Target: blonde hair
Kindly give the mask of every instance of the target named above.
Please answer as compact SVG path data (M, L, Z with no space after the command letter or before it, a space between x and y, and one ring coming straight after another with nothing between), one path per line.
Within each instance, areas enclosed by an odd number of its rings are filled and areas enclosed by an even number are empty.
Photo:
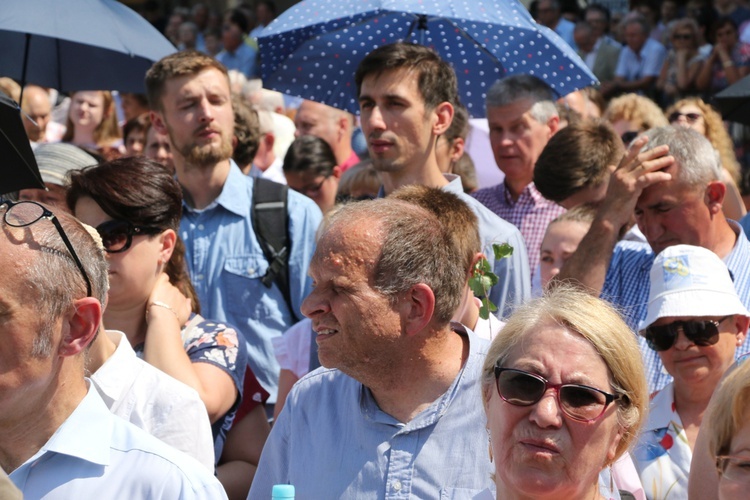
M122 137L121 131L117 121L114 100L110 91L97 91L103 96L103 114L102 121L98 124L93 133L93 137L97 146L110 146L113 142ZM69 111L66 124L67 128L62 138L62 142L71 142L74 136L74 125L70 117ZM75 96L77 92L71 95L71 101Z
M739 429L743 427L748 418L748 413L750 409L750 361L745 361L730 373L720 385L715 392L703 421L707 428L709 443L709 452L714 459L719 455L728 453L732 440Z
M716 150L718 151L722 167L728 171L735 182L739 183L741 179L741 169L736 157L732 140L725 128L723 122L721 115L711 106L698 97L690 97L678 101L669 107L665 114L668 116L679 109L690 104L700 109L703 116L706 131L705 136Z
M620 120L627 120L641 131L668 125L666 117L657 104L648 98L636 94L630 93L618 97L611 100L604 114L604 118L612 124Z
M528 302L518 308L511 316L503 329L493 341L486 356L482 373L482 393L486 405L495 386L494 367L505 363L513 350L530 332L537 330L542 323L551 321L571 331L579 334L591 343L607 366L613 391L622 398L617 401L617 419L623 431L613 462L623 454L638 435L649 405L648 392L640 350L634 334L611 305L577 287L567 284L560 284L546 291L542 297Z

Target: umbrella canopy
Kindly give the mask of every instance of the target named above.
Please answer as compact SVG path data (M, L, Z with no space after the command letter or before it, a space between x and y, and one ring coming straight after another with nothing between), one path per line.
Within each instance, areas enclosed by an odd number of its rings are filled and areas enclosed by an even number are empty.
M727 88L721 91L714 96L714 104L722 115L724 120L750 125L750 76L746 76Z
M0 10L0 46L4 49L0 60L0 74L28 83L54 88L65 92L80 90L114 90L143 93L145 73L154 62L176 50L172 44L142 17L124 5L114 0L3 0Z
M45 188L28 138L22 122L18 104L6 95L0 91L0 159L0 195L28 188Z
M372 49L398 41L418 43L434 48L453 68L457 75L461 99L473 117L485 117L484 103L486 92L495 81L507 74L524 73L535 75L548 83L559 97L598 82L580 58L556 33L536 23L525 8L516 0L304 0L283 13L262 32L258 40L264 86L289 94L320 102L355 113L359 110L354 74L359 63Z

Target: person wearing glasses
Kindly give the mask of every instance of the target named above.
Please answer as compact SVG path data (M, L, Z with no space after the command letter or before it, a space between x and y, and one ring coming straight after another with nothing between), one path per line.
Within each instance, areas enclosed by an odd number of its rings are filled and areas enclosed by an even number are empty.
M221 484L199 463L110 412L94 387L85 377L86 350L99 330L108 287L107 266L103 251L90 232L79 222L63 211L53 212L45 206L33 201L9 202L0 203L0 266L4 270L0 284L0 312L3 338L0 347L0 466L27 498L165 498L227 498Z
M668 108L665 113L671 125L688 127L694 129L709 140L720 156L722 171L722 179L728 189L722 209L728 218L739 221L746 213L746 211L738 185L741 181L741 168L736 155L733 142L725 126L721 115L710 105L698 97L689 97L678 101Z
M647 411L648 395L640 353L632 332L613 308L605 302L571 286L561 285L550 289L545 295L518 308L492 343L483 364L481 384L490 442L490 458L494 463L497 498L617 498L613 481L599 482L600 474L614 464L626 451L637 435Z
M102 238L110 268L110 289L103 321L108 328L123 331L136 352L146 361L196 390L203 401L212 425L216 462L221 458L225 440L241 401L247 358L244 340L232 326L200 316L200 305L186 271L184 246L177 234L182 208L182 192L178 183L166 167L141 157L132 157L117 160L82 170L72 176L67 198L68 206L79 219L95 228ZM268 432L262 407L257 406L248 418L258 419L259 432Z
M342 172L336 161L333 151L326 141L313 135L303 135L296 138L289 147L283 161L283 169L287 185L292 189L312 199L325 215L335 204L339 181Z
M651 349L658 353L666 370L673 378L672 382L652 396L649 416L633 452L633 457L648 498L653 500L686 499L693 448L708 404L725 371L733 364L736 349L744 342L750 320L750 313L739 299L727 267L716 254L704 248L678 244L662 251L653 262L650 273L650 288L647 316L641 324L640 332Z
M710 492L710 496L703 496L699 498L717 498L721 500L731 500L745 498L750 490L750 362L743 362L726 377L717 390L705 418L707 422L706 429L709 450L716 467L714 478L718 477L718 488ZM693 494L691 487L691 499Z
M660 93L660 102L663 107L668 105L683 96L697 93L695 81L705 59L699 52L701 40L699 28L695 20L691 18L681 18L670 24L669 29L671 45L655 86Z
M649 273L656 255L670 246L688 244L707 248L720 257L732 273L736 290L747 308L750 304L750 243L738 223L726 218L721 209L727 189L720 179L721 173L719 159L709 141L692 129L668 126L651 130L636 139L611 177L607 193L588 232L556 278L560 280L573 279L579 281L619 307L627 323L637 332L647 313ZM644 340L641 344L651 391L660 390L670 382L671 376L662 369L662 363L657 353L648 348ZM649 245L627 241L617 242L622 229L629 224L633 215ZM745 343L737 351L737 357L747 353L749 345Z

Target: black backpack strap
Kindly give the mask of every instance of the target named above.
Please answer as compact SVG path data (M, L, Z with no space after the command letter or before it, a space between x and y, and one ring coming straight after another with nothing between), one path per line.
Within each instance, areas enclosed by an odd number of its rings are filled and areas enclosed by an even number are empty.
M281 291L295 322L298 320L291 301L289 281L289 259L291 244L288 234L288 186L258 177L253 179L254 183L251 210L252 223L254 231L269 265L267 272L261 279L262 283L270 289L274 281Z

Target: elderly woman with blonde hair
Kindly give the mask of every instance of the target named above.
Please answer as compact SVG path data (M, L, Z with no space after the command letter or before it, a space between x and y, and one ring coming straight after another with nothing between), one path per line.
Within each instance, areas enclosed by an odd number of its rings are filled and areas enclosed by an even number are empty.
M614 496L614 483L601 484L599 477L625 453L639 432L648 406L648 396L641 355L634 335L614 309L605 302L578 289L560 284L540 298L521 306L509 319L507 324L491 345L483 367L482 392L490 437L490 458L494 458L497 499L532 498L598 498Z
M612 99L606 109L603 118L611 123L616 132L622 139L626 147L637 136L649 129L668 125L667 119L659 106L650 99L636 94L630 93Z

